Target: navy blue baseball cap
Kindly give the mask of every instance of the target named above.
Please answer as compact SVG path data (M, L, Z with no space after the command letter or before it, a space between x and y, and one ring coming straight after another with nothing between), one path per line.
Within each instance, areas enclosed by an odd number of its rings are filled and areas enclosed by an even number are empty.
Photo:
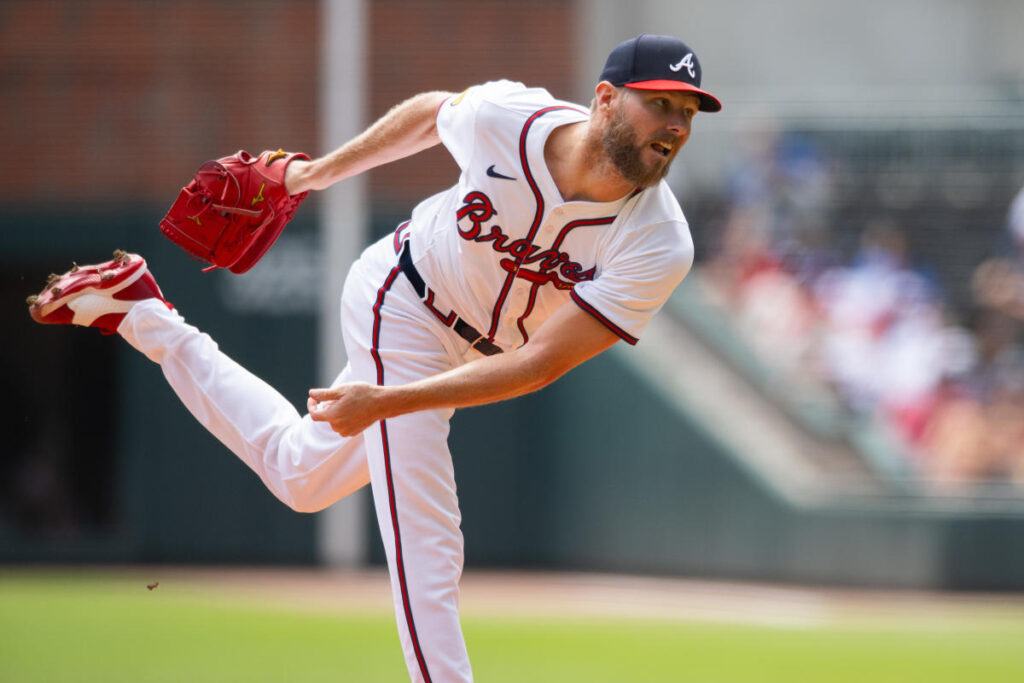
M666 90L692 92L700 98L699 110L707 112L719 112L722 106L719 100L700 88L702 75L700 63L695 54L685 43L675 37L646 34L642 34L616 46L609 55L599 80L608 82L615 86L641 90Z

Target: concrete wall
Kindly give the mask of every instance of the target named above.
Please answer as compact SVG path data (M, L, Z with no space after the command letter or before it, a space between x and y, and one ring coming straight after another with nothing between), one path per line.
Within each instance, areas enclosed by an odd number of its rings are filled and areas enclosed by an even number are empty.
M704 66L705 84L723 95L723 101L782 100L774 91L788 97L801 93L870 96L900 90L908 100L923 92L940 93L954 102L975 88L997 91L1014 83L1018 89L1024 82L1024 45L1018 36L1024 21L1024 4L1010 0L869 0L862 2L831 0L809 3L791 0L755 3L744 0L641 0L627 4L608 0L588 0L582 4L588 27L583 47L584 63L599 63L617 41L641 32L676 34L695 48Z
M743 0L640 0L623 4L614 0L585 0L581 5L579 97L587 96L610 47L640 32L676 34L688 42L702 61L704 86L723 101L723 112L697 118L693 135L672 179L680 192L714 190L750 133L783 125L790 120L812 121L814 126L917 128L956 125L1021 125L1020 102L1024 97L1024 43L1018 34L1024 23L1024 4L1010 0L906 0L853 2L849 0L750 2Z
M619 356L641 351L623 349L594 359L537 395L493 406L459 411L453 423L452 442L469 566L510 565L858 586L1006 590L1024 589L1024 517L1018 513L969 514L912 500L841 501L801 509L785 503L766 483L736 461L703 425L676 411L626 367ZM497 428L505 436L492 438Z

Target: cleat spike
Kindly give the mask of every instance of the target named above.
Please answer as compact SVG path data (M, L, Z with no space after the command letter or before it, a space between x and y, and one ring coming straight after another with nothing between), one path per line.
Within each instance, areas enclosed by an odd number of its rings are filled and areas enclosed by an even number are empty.
M153 277L148 271L145 260L137 255L117 250L114 259L101 264L80 266L76 263L63 275L51 274L43 291L26 298L30 316L37 322L47 324L69 324L96 327L105 334L115 334L118 326L135 303L142 300L155 299L171 308L162 295Z
M48 287L58 280L59 280L60 276L56 274L52 273L48 276L47 281L47 287Z

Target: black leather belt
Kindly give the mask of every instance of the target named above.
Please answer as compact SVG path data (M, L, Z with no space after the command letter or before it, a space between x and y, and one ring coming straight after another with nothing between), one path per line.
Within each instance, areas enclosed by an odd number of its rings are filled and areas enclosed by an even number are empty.
M456 316L452 327L458 335L470 343L471 347L484 355L490 356L502 353L502 349L487 339L477 330L466 322L460 317ZM413 264L410 252L409 242L405 241L399 257L399 267L409 281L420 298L425 299L427 295L427 286Z

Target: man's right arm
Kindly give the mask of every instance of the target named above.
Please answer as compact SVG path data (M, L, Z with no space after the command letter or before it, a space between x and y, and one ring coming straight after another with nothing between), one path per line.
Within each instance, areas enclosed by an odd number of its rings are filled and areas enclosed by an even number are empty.
M439 143L440 139L436 125L437 112L442 103L454 93L435 91L417 95L397 105L362 133L331 153L309 162L297 159L288 165L285 180L286 188L290 194L323 189L343 179L357 175L372 168L415 154Z
M345 436L355 435L379 420L416 411L481 405L520 396L546 386L568 371L614 344L620 337L605 324L573 302L565 302L536 332L524 346L504 353L480 357L445 372L404 385L379 386L361 382L353 382L330 388L310 390L307 406L313 421L329 422L335 431Z

